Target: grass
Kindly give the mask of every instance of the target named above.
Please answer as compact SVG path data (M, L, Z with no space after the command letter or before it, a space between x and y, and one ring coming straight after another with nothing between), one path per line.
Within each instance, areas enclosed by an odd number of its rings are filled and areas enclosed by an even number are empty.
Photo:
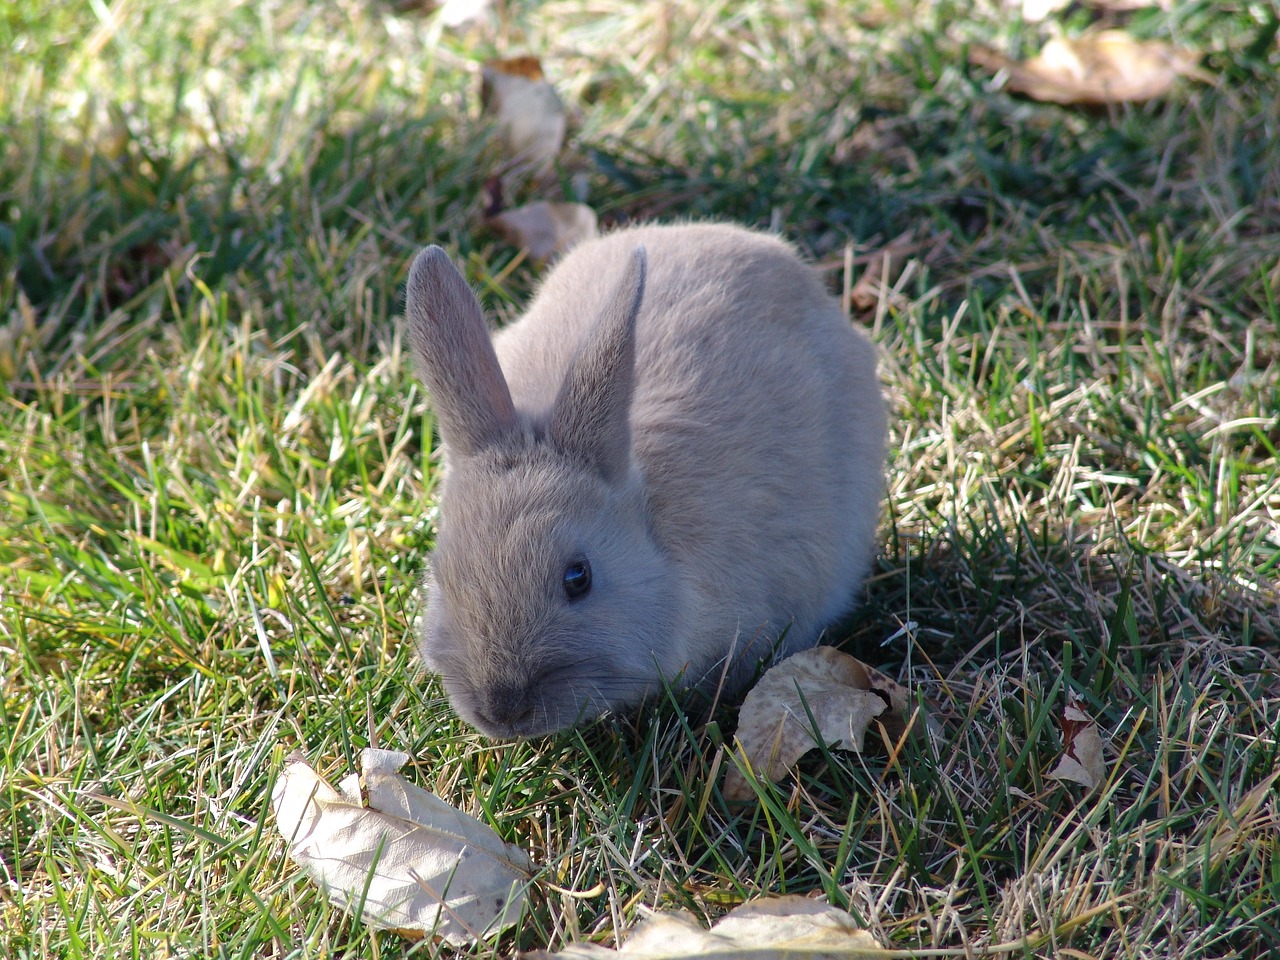
M708 920L761 893L815 893L850 911L889 947L1019 957L1256 958L1280 948L1280 457L1280 62L1273 5L1181 3L1117 17L1133 31L1201 49L1213 83L1181 82L1164 102L1089 113L1015 100L964 59L977 41L1026 55L1056 28L1077 33L1100 15L1077 6L1038 26L991 2L508 3L493 31L443 32L413 4L353 2L43 4L14 0L0 16L0 648L0 953L12 958L433 956L334 912L284 857L266 802L283 755L297 745L335 776L370 739L412 752L415 779L531 850L547 876L522 927L479 955L621 937L648 907L686 906ZM480 223L483 183L498 161L474 102L474 67L486 55L536 51L574 111L561 179L583 171L601 218L716 217L781 228L840 283L847 245L860 254L911 228L931 243L861 316L881 346L894 430L882 555L862 612L839 644L911 682L946 716L945 742L893 755L816 754L750 811L729 808L718 793L734 707L696 726L670 704L545 740L494 744L463 728L411 653L415 582L433 538L431 420L401 350L396 317L409 256L427 239L448 245L501 318L515 315L540 273ZM1080 699L1108 735L1108 782L1093 794L1047 778L1063 747L1057 720L1069 694Z

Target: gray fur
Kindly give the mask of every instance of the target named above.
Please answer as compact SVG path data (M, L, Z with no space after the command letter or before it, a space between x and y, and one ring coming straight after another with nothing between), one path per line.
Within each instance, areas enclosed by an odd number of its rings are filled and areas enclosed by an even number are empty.
M873 555L883 482L885 415L872 344L850 326L816 274L780 239L726 225L703 224L628 228L579 246L552 271L525 316L489 341L479 303L440 249L423 250L411 268L407 307L409 334L440 425L448 466L443 482L440 531L426 588L421 651L463 718L493 736L538 735L638 703L666 681L734 694L750 679L761 659L814 646L824 628L852 609ZM592 590L575 601L564 596L564 567L581 555L592 564Z

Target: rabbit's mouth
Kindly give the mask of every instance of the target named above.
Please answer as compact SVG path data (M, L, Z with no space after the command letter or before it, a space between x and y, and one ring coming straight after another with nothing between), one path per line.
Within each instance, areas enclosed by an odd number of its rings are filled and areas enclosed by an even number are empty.
M501 683L488 685L473 692L471 716L463 716L482 732L491 737L526 737L552 732L559 727L549 714L545 700L532 683L526 684Z
M446 681L446 689L459 715L482 733L493 738L530 738L554 733L596 720L620 706L619 702L607 698L599 688L602 680L591 681L572 671L552 675L542 674L527 683L496 683L464 690L452 690ZM637 691L638 695L627 699L628 705L644 700L643 691Z

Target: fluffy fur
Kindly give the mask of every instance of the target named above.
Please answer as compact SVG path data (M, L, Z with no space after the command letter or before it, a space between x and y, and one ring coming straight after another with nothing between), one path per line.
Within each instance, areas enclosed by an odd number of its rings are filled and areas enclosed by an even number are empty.
M409 338L432 399L446 455L439 536L426 584L421 650L461 717L491 736L534 736L636 704L667 681L732 694L748 682L761 659L813 646L824 628L852 608L873 554L883 483L885 416L872 344L850 326L816 274L777 238L725 224L628 228L578 246L551 272L525 316L490 340L477 298L439 247L422 251L411 268L407 301ZM586 595L569 600L564 581L566 566L586 557L593 583Z

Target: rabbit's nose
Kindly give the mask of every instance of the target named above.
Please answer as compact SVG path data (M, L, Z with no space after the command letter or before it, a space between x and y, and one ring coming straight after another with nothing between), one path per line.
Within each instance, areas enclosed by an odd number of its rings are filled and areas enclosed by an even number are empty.
M490 684L482 693L479 711L491 727L514 733L525 727L534 716L536 709L536 700L532 689L529 685L507 684Z

